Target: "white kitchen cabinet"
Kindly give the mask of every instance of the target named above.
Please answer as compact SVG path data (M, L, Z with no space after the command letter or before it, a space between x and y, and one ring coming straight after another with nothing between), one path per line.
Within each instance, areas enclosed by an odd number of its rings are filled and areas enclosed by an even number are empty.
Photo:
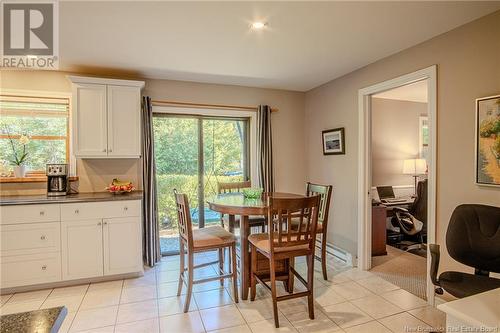
M142 243L141 234L141 227L136 218L132 217L127 218L112 218L103 220L103 235L104 257L104 275L110 275L121 274L133 271L138 271L142 270L142 257L137 255L142 252L141 247Z
M93 202L76 202L24 205L0 206L0 289L40 285L46 288L47 283L63 282L68 285L73 281L81 284L83 279L89 282L115 276L121 278L126 275L143 273L142 251L141 200L137 199Z
M105 85L80 83L73 86L73 117L73 133L75 145L75 156L91 156L100 157L107 156L107 130L107 90Z
M139 158L141 154L141 89L144 85L144 81L121 80L74 76L67 76L73 84L73 131L75 155L80 158Z
M67 221L62 221L61 226L62 250L62 276L63 280L68 280L101 276L103 275L103 253L102 230L102 219L89 219L91 220Z
M107 88L108 144L108 156L116 157L139 156L141 155L140 135L141 137L140 89L135 87L108 85Z

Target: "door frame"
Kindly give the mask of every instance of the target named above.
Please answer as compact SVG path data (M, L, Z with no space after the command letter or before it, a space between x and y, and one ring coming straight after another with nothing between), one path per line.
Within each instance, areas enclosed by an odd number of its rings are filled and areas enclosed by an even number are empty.
M372 95L422 80L427 80L428 97L429 143L428 184L427 243L431 244L436 242L436 189L437 167L437 66L435 65L360 89L358 93L358 149L358 242L357 246L358 258L358 268L362 270L369 270L371 266L371 236L372 232L371 219L372 196L371 189L372 182L371 167L371 121L372 117L371 110L371 99ZM428 303L434 305L434 288L430 279L430 264L431 256L427 249L427 276L426 291Z

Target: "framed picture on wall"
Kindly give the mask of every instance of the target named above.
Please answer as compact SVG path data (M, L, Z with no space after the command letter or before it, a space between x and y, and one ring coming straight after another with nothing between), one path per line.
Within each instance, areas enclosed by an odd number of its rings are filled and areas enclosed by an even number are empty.
M344 128L336 128L322 131L323 155L328 155L345 154L345 141Z
M494 186L500 186L500 95L487 97L476 99L476 157L475 180L477 185Z

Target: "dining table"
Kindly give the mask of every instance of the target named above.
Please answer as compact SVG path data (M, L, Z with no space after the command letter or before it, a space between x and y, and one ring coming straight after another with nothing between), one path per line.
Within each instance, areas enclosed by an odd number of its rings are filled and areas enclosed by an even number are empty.
M235 233L236 216L240 216L239 223L239 232L240 244L238 253L239 257L240 287L241 298L247 301L250 284L250 258L248 237L250 234L249 216L266 216L268 211L268 198L304 198L304 195L291 193L277 192L263 193L259 198L246 198L243 194L239 193L222 193L209 198L207 201L210 210L228 215L228 228L231 233Z

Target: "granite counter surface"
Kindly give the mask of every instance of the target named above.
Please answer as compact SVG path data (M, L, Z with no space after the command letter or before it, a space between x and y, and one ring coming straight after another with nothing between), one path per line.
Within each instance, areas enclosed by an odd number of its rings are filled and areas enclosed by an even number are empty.
M49 197L45 194L41 195L23 195L1 196L0 199L0 206L17 205L39 204L62 203L92 202L126 200L139 200L143 198L143 191L134 191L130 193L120 194L114 194L106 192L97 192L87 193L69 194L65 196Z
M58 332L67 314L67 309L63 306L61 307L57 307L45 309L26 312L4 315L0 316L0 333L54 333Z

